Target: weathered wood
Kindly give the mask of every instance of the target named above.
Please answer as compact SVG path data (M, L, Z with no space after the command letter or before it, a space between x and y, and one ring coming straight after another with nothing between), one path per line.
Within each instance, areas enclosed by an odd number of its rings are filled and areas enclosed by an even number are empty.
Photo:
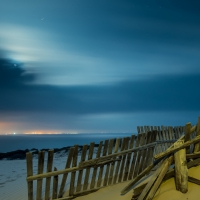
M191 123L187 123L185 126L185 138L184 142L190 141L190 137L191 131L190 132L191 128ZM189 154L190 152L190 147L189 145L186 149L186 153Z
M159 175L161 171L164 166L165 163L163 162L157 169L151 177L148 183L145 187L141 194L140 195L138 199L139 200L143 200L149 191Z
M161 140L159 132L157 126L154 126L153 131L156 131L157 133L156 137L156 141ZM157 144L156 147L156 154L160 153L161 151L162 153L162 149L161 144Z
M114 177L113 174L114 176L114 172L115 162L112 162L111 164L111 168L110 172L109 177L108 185L111 185ZM119 148L120 140L120 138L117 138L116 141L115 146L114 153L117 153ZM113 159L116 159L116 157L113 157Z
M143 170L145 158L146 158L146 150L148 149L143 149L145 150L141 150L140 153L140 161L138 167L138 173L137 171L138 174L141 173L142 169ZM147 132L146 132L142 135L144 135L143 138L141 145L142 146L144 146L147 142ZM146 129L146 126L145 127Z
M184 149L182 149L178 151L174 154L175 162L175 175L176 189L182 192L182 193L186 193L188 190L188 173L186 157L186 150ZM173 144L175 148L180 146L185 142L183 141L179 141Z
M153 199L154 196L164 177L167 172L167 171L173 160L173 156L171 156L165 160L163 164L162 169L157 179L151 189L146 198L146 200L150 200Z
M197 127L197 125L193 125L195 126L191 127L190 131L190 135L191 134L196 131Z
M100 162L106 161L113 158L113 157L127 155L125 154L135 152L140 150L140 151L144 149L148 149L150 147L156 146L157 143L155 142L148 144L144 146L137 147L132 149L126 150L124 150L120 152L112 154L105 156L103 156L99 158L92 159L87 161L81 162L79 163L79 167L83 168L86 167L90 167L95 165L99 163Z
M77 192L81 191L82 183L83 170L81 168L79 171L77 184L76 191ZM86 156L88 147L88 145L83 145L83 147L81 157L81 162L85 161Z
M152 164L153 160L153 156L155 148L155 145L154 147L150 147L148 150L148 152L146 156L147 156L145 168ZM156 140L158 131L152 131L151 138L150 137L150 142L155 142Z
M196 136L199 136L200 134L200 115L198 118L197 130L196 131ZM200 151L200 142L199 142L195 144L194 147L194 153Z
M133 177L136 177L138 173L140 163L141 155L141 150L138 150L136 159L135 164L134 172ZM145 133L142 133L137 136L140 137L139 145L140 147L142 143L143 143L145 135Z
M161 126L162 131L162 135L165 142L167 140L165 132L165 127L163 126ZM165 149L169 148L168 147L167 143L164 143Z
M123 155L121 163L120 172L118 178L118 182L122 182L123 178L124 168L125 162L127 155L128 154L124 155ZM130 138L128 137L126 138L125 139L125 145L124 150L127 150L128 148Z
M48 154L47 168L46 172L50 172L52 171L53 159L54 154L54 150L50 150L49 149ZM49 200L50 198L50 187L51 177L47 177L49 178L46 178L45 195L45 200Z
M149 158L147 157L148 155L148 150L150 151L150 147L149 149L144 149L141 153L141 160L139 168L138 173L141 173L142 170L146 168L147 164ZM151 132L147 130L146 129L145 138L144 145L150 143L151 136L152 138L153 136L153 132Z
M200 152L196 153L190 154L186 154L186 159L196 158L200 158Z
M123 181L126 181L128 177L130 163L131 159L132 153L128 153L126 162L124 176ZM131 137L130 143L128 148L131 149L133 148L134 144L134 140L135 136L133 134Z
M72 196L73 196L73 195L75 191L74 192L75 188L74 183L75 183L76 171L75 171L71 173L71 178L69 191L69 195ZM72 167L76 167L77 165L78 150L78 145L74 145L74 151L73 156Z
M58 176L54 176L53 183L53 188L52 199L56 199L58 195ZM57 169L58 168L54 167L54 171L57 171Z
M42 174L43 173L44 163L44 157L45 153L44 151L40 151L38 154L38 174ZM37 194L36 198L37 200L41 200L42 198L42 179L38 180L37 181Z
M200 185L200 180L193 177L188 176L188 181L194 183L198 185Z
M106 186L108 182L109 174L110 167L110 163L108 163L106 167L106 172L104 177L103 186ZM114 139L111 139L109 143L108 154L108 155L112 154L113 145L114 143Z
M103 171L104 167L103 165L100 167L99 174L97 183L97 187L101 187L102 179ZM104 156L106 156L108 147L108 140L105 140L104 144L103 155Z
M187 142L186 142L180 146L179 147L175 147L171 149L167 150L166 151L161 153L154 156L155 159L159 159L160 158L165 157L165 156L175 152L186 147L190 146L192 144L196 143L200 141L200 135L195 138Z
M88 186L89 175L90 173L90 168L87 168L86 171L85 178L83 186L83 190L87 190ZM93 142L91 143L90 144L89 152L88 156L88 160L92 159L94 147L95 143Z
M65 170L69 170L70 171L64 172L60 171L61 173L59 174L63 174L62 180L59 192L59 197L62 197L64 192L65 185L67 180L68 174L68 172L72 172L70 170L70 167L72 160L74 152L74 149L76 148L72 147L71 147L69 152L65 167ZM54 174L51 176L56 175L60 175L58 174Z
M130 171L128 176L128 180L131 180L134 174L134 170L136 163L137 156L137 152L134 152L133 157L130 168ZM140 138L141 135L139 133L136 140L135 148L137 148L139 146Z
M33 153L29 152L27 154L26 152L26 157L27 173L27 177L32 176L33 176L33 167L32 158L32 154ZM28 200L33 200L33 181L31 181L27 183L28 185Z
M90 185L90 189L96 188L95 187L95 183L97 171L98 166L95 166L93 171L92 180ZM103 143L103 141L101 141L98 147L98 152L97 150L96 158L99 158L100 156Z
M115 173L113 181L113 185L114 184L117 182L118 174L120 167L120 165L121 161L118 161L116 165ZM125 144L126 140L127 139L123 138L120 149L120 151L123 151L125 147ZM122 159L122 156L119 156L120 159Z
M146 186L149 180L147 179L142 182L144 183L140 185L135 187L133 190L133 196L134 198L138 198L138 197L142 192L143 190ZM174 169L170 169L166 174L163 179L163 181L165 181L173 177L174 177L175 173L175 170ZM194 160L187 163L187 165L188 169L192 167L200 165L200 158L195 160ZM188 181L190 181L189 176L188 177Z
M126 194L127 192L131 190L131 189L134 185L136 183L144 176L153 169L153 167L159 163L162 159L159 159L157 160L149 166L143 170L140 174L133 179L121 192L122 195Z

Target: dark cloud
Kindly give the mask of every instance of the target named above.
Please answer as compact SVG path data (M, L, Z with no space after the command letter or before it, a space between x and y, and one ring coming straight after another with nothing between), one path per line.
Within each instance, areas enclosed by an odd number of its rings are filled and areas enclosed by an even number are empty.
M0 112L4 113L9 112L37 112L56 113L75 114L108 113L125 113L149 111L192 111L200 109L200 93L198 92L200 83L200 74L184 74L152 76L151 78L145 80L133 81L126 81L110 85L92 86L57 86L41 85L25 84L31 81L36 77L32 74L28 74L20 65L14 66L12 61L4 59L0 59L0 90L1 94L0 99Z
M35 78L36 77L32 74L28 74L23 68L22 70L22 65L21 63L17 63L7 59L3 58L0 57L0 88L13 88L18 87L25 84L25 83L33 81Z

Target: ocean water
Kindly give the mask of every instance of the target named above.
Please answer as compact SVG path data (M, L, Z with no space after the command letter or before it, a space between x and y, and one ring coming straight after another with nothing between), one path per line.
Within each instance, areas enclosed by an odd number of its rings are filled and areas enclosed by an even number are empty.
M1 153L17 150L22 150L35 148L40 150L46 148L50 149L55 148L60 148L70 146L77 144L79 145L90 144L90 142L94 142L97 144L101 141L103 141L107 139L129 137L133 134L131 133L95 133L91 134L46 134L36 135L38 134L32 135L0 135L0 152L3 152Z

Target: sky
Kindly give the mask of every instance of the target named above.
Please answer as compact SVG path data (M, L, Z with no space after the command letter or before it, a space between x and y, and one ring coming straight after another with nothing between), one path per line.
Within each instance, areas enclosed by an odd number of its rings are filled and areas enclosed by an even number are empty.
M188 122L196 125L200 112L200 94L199 90L200 80L200 1L196 0L191 1L185 0L122 0L38 0L34 1L20 0L0 0L0 134L27 133L65 133L136 132L138 126L148 125L155 126L177 126L184 125Z

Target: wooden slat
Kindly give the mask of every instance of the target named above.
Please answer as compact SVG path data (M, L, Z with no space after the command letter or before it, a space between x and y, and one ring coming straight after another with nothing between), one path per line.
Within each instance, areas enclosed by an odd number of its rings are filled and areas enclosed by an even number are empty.
M168 127L165 126L164 128L166 137L166 140L170 140L170 137ZM169 143L167 143L167 147L168 147L172 144Z
M128 177L130 163L131 161L132 153L128 153L126 163L124 175L123 181L126 181ZM132 135L131 138L130 143L128 148L131 149L133 148L135 139L135 135Z
M44 163L44 157L45 153L44 151L40 151L38 155L38 174L42 174L43 173ZM37 195L36 199L39 200L43 199L42 198L42 180L44 179L39 179L41 180L37 180Z
M78 179L77 183L76 192L80 192L82 187L82 182L83 170L79 170ZM88 147L88 145L83 145L82 153L81 158L82 163L84 161L85 161L86 156Z
M148 149L145 149L141 151L141 160L138 172L139 174L145 167L146 169L146 157L148 153ZM152 132L150 132L147 128L146 130L144 144L142 145L148 144L150 141L150 137L151 139Z
M108 182L109 174L110 167L110 163L108 163L106 167L106 172L104 177L103 186L106 186ZM111 139L109 143L108 154L108 155L112 154L113 145L114 143L114 139Z
M150 147L148 150L146 162L147 163L146 168L151 165L152 165L153 161L153 157L155 148L155 145L154 147ZM155 142L156 140L158 131L156 130L154 130L151 135L150 142ZM146 174L148 175L150 172L150 171Z
M158 126L157 128L160 139L161 140L165 141L164 140L164 138L160 127ZM166 149L165 150L165 145L163 144L161 144L161 152L165 151Z
M178 129L179 136L180 138L183 132L183 128L179 126Z
M117 162L114 176L113 184L115 184L117 181L119 171L120 167L121 160ZM123 137L120 149L120 151L123 151L125 147L125 145L126 139L124 138ZM119 156L119 159L122 159L122 156Z
M112 161L111 166L109 177L108 185L111 185L114 177L113 175L114 171L115 163L117 162L113 162ZM116 141L115 146L114 153L117 153L119 148L120 142L120 138L117 138ZM116 157L113 157L114 160Z
M196 136L199 136L200 134L200 115L198 118L197 130L196 131ZM200 151L200 142L199 142L195 144L194 149L194 153Z
M200 135L195 138L187 142L186 142L182 145L180 147L176 147L175 149L175 147L170 149L166 151L161 153L154 156L155 159L159 159L166 156L167 155L168 155L179 150L191 145L192 144L196 143L200 141Z
M143 200L153 185L159 175L161 171L164 166L165 163L162 163L161 166L160 165L151 177L149 181L148 182L148 183L143 190L140 195L138 199L139 200Z
M150 147L149 149L145 149L143 155L144 157L141 161L141 170L139 170L139 173L148 166L150 161L150 156L149 158L150 154L151 156L152 150ZM152 135L155 134L155 131L150 131L148 132L147 133L146 144L151 143L151 140L156 136Z
M74 183L75 183L76 171L75 171L71 173L71 178L69 191L69 195L72 196L73 196L74 192L75 192L75 188ZM77 165L78 150L78 145L74 145L74 151L73 156L72 167L76 167Z
M135 152L140 150L141 152L143 149L147 149L147 148L156 146L157 143L155 142L153 143L152 143L145 145L137 147L133 149L124 150L114 154L114 153L109 155L103 156L99 158L96 158L82 162L79 163L79 166L80 168L91 167L95 165L99 165L97 164L110 160L112 160L113 157L127 155L129 153Z
M188 190L188 171L186 159L186 150L184 149L182 149L178 151L174 154L175 162L175 176L176 188L177 190L183 192L181 193L186 193ZM182 141L175 142L174 145L175 149L177 147L179 147L184 143L183 139Z
M48 153L47 169L47 170L45 171L50 172L52 171L53 159L54 154L54 150L49 150ZM46 178L45 195L45 200L49 200L50 198L50 187L51 177L47 177L49 178Z
M139 186L136 186L133 190L133 196L134 198L138 198L138 197L146 186L149 180L147 178L146 181L145 179L141 185L139 183ZM195 166L200 165L200 158L195 160L194 160L187 163L187 165L188 169ZM174 171L175 171L174 169L170 169L166 174L163 179L163 181L165 181L173 177L175 173ZM190 181L189 175L188 177L188 181Z
M152 200L156 192L162 181L164 177L167 172L167 171L173 160L173 156L171 156L165 160L164 163L164 164L160 173L152 188L151 189L146 198L146 200Z
M136 177L139 171L140 164L141 158L141 150L137 153L137 157L135 166L134 173L133 177ZM139 146L142 146L143 142L144 144L145 137L145 133L141 133L140 141Z
M131 181L129 183L121 192L122 195L126 194L131 189L135 183L136 183L144 176L150 172L153 168L154 167L162 160L160 159L158 160L157 160L150 165L146 168Z
M79 166L70 168L68 169L60 170L55 172L51 172L40 174L35 175L33 176L27 177L27 181L38 180L40 179L49 177L62 174L67 174L67 173L76 171L81 170L84 168L93 167L94 165L99 166L112 162L113 162L113 157L119 156L119 157L127 154L131 152L137 152L135 151L146 149L150 147L154 147L156 146L156 142L152 143L147 145L132 149L126 150L113 154L105 156L103 156L99 158L92 159L84 162L79 163ZM116 161L121 160L118 158L114 160Z
M190 135L191 123L190 122L186 124L185 127L185 138L184 142L190 141ZM189 154L190 152L190 147L189 145L186 149L186 153Z
M27 154L26 152L26 157L27 173L27 177L32 176L33 176L33 167L32 158L32 154L33 153L29 152ZM29 181L31 182L27 182L28 186L28 200L33 200L33 181Z
M63 174L63 176L59 192L59 197L62 197L63 195L66 182L67 181L68 173L64 173L66 174ZM71 168L70 167L72 160L74 152L74 149L76 148L72 147L71 147L69 152L65 167L65 169Z
M97 183L97 187L101 187L102 179L103 172L104 168L104 166L102 165L99 170L99 174ZM103 155L104 156L106 156L108 147L108 140L105 140L104 144Z
M83 191L87 190L88 186L88 182L90 173L90 168L87 168L86 171L84 183L83 187ZM89 152L88 156L88 160L92 159L94 147L95 143L93 142L91 143L90 144Z
M129 180L133 179L132 178L132 177L136 177L134 175L134 170L136 166L136 161L138 152L134 152L132 161L129 174L128 179ZM141 136L141 134L138 134L137 137L135 147L138 147L140 142Z
M118 178L118 182L121 182L123 180L123 176L124 168L126 157L128 155L123 155L121 162L120 172ZM124 150L127 150L128 148L128 146L130 138L128 137L126 137L125 140Z
M154 131L157 131L157 135L156 140L161 140L160 137L159 130L158 132L158 127L156 126L154 126ZM157 149L156 154L157 154L163 151L162 150L161 144L157 144Z
M200 180L193 177L188 176L188 181L194 183L198 185L200 185Z
M53 188L52 199L57 199L58 193L58 176L54 176L53 181ZM57 171L57 169L58 168L54 167L54 171Z
M161 126L162 131L162 135L165 142L167 140L165 132L164 126ZM165 149L165 151L168 147L167 143L164 143Z
M96 178L97 172L97 168L99 167L95 166L93 171L92 180L90 185L90 189L96 188L95 187ZM101 153L103 142L104 141L101 141L98 147L98 152L97 150L96 158L99 158Z

